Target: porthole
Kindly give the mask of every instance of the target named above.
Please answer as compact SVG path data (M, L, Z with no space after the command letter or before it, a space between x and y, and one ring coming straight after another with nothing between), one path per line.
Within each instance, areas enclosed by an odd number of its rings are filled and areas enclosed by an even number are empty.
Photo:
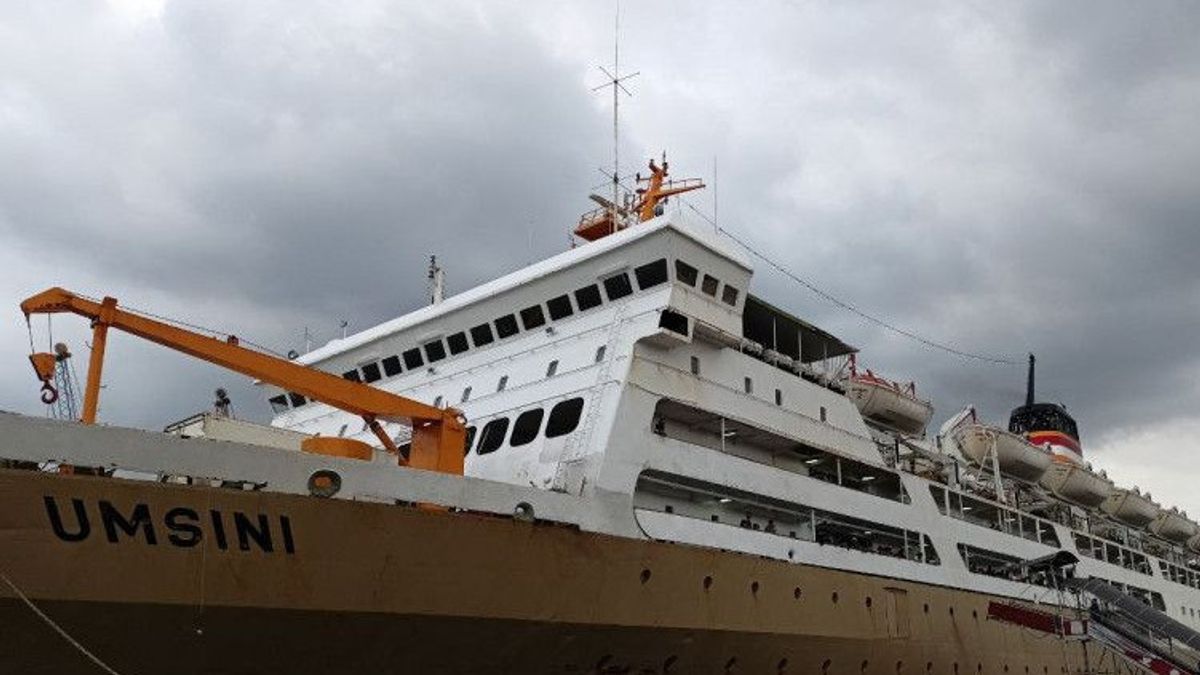
M828 672L832 664L831 659L826 659L822 664L821 669L823 673Z
M650 580L652 575L651 571L647 568L642 570L640 576L640 580L642 584L646 584Z
M758 581L753 581L750 586L751 593L756 595L759 591L760 585Z
M831 600L833 604L837 604L839 600L839 595L837 591L833 592L831 596Z
M869 661L867 660L863 660L860 665L860 671L865 673L866 672L869 665Z
M871 597L867 596L865 599L865 605L868 609L872 607L873 602Z
M928 615L930 611L930 607L928 603L923 604L923 612Z
M712 576L705 576L702 582L703 589L707 591L712 587L714 581Z
M787 669L788 663L788 658L782 658L777 664L776 669L778 673L785 673Z
M801 587L797 586L793 590L793 596L795 600L799 600L802 595Z

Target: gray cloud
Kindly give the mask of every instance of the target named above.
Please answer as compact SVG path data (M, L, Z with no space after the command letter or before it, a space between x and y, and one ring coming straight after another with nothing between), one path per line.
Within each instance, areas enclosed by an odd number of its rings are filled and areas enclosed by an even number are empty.
M1200 12L1189 4L1059 3L837 3L704 6L682 3L624 8L622 61L639 74L623 117L625 171L668 148L677 174L709 177L716 156L721 223L842 298L933 338L984 353L1039 353L1043 394L1071 406L1097 459L1128 465L1143 430L1196 420L1200 284L1193 256L1200 248L1200 137L1191 130L1200 107ZM560 250L610 156L607 101L594 66L611 60L611 7L441 2L436 9L371 4L167 3L141 13L97 3L84 12L44 3L0 9L0 285L9 301L57 281L247 335L283 350L301 346L304 325L326 340L344 317L359 329L420 305L426 256L442 255L456 291ZM757 291L846 337L877 369L917 380L946 416L969 400L997 419L1021 398L1023 370L965 363L866 325L766 271L756 281ZM243 410L263 411L241 380L142 345L120 343L111 370L105 415L116 422L153 426L207 404L208 389L232 381ZM16 355L1 366L0 406L36 412L26 365ZM0 328L8 354L22 354L28 345L19 325ZM1170 451L1160 434L1141 458L1152 465ZM63 327L81 352L86 330ZM711 192L690 201L711 211Z

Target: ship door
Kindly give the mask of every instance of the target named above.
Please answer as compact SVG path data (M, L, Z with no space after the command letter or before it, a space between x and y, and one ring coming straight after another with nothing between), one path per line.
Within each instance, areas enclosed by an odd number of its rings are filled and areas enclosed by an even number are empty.
M910 616L907 590L899 588L887 587L885 595L885 612L889 638L906 639L910 637Z

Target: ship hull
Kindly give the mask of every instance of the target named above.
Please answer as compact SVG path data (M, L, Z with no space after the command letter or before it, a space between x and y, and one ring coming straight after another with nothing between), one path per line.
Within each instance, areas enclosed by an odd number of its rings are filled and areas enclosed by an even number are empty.
M104 672L85 651L116 673L361 673L370 672L781 673L1063 672L1082 668L1085 648L987 618L988 595L769 560L715 550L590 534L565 526L404 506L17 471L0 471L0 672L71 674Z

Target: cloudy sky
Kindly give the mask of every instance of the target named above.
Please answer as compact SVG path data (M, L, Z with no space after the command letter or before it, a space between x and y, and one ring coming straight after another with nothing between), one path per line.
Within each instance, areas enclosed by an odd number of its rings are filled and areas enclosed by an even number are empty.
M717 177L720 224L832 293L908 329L963 349L991 354L1038 353L1040 393L1068 405L1080 423L1088 457L1117 478L1200 515L1193 484L1200 440L1200 169L1200 8L1193 3L1019 2L794 2L626 3L621 15L622 69L639 72L622 107L623 172L666 149L678 176ZM0 300L10 306L0 327L0 408L41 415L18 300L49 285L59 285L238 334L283 351L340 335L340 320L359 330L421 305L428 255L443 259L452 293L565 249L567 233L611 161L611 110L597 66L612 64L613 2L177 2L144 1L3 3L0 7ZM998 421L1022 398L1024 369L967 362L888 333L832 306L775 273L761 272L754 290L861 347L865 363L900 378L917 380L944 418L969 401ZM239 414L262 418L266 411L244 379L117 335L111 342L102 416L112 423L154 428L208 406L215 386L230 387ZM86 357L87 326L72 316L33 324L39 349L52 333ZM711 213L711 189L691 203Z

